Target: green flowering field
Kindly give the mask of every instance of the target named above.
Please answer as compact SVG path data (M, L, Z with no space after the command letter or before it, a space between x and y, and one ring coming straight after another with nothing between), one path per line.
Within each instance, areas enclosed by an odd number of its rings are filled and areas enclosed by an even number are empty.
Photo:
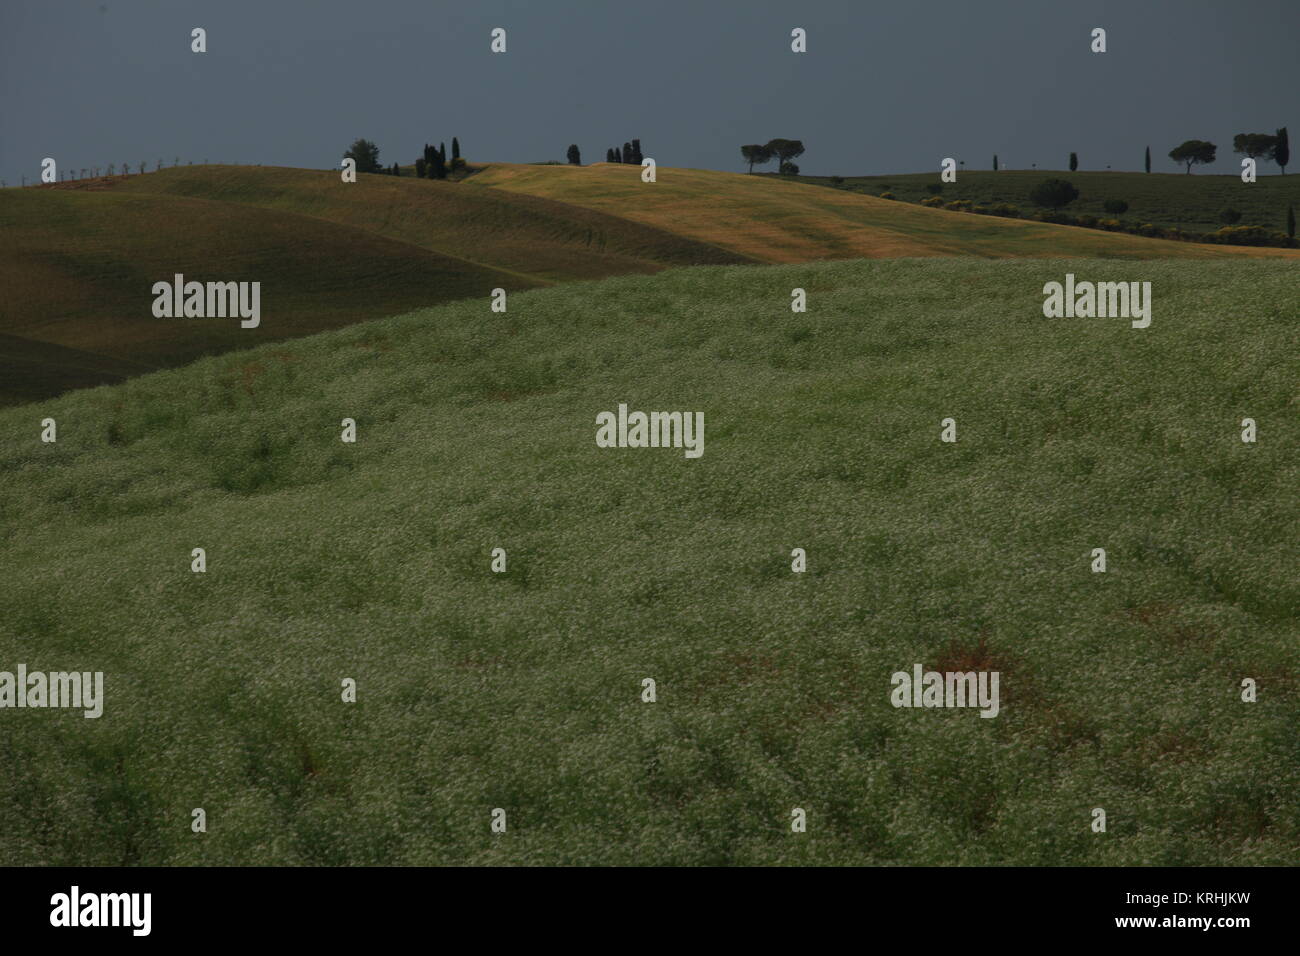
M1291 262L927 259L689 268L511 293L507 314L491 313L486 296L248 350L0 412L0 669L104 671L105 712L0 709L0 864L933 864L1294 865L1300 861L1300 578L1297 574L1297 287ZM1134 331L1126 319L1044 319L1042 286L1069 273L1093 281L1151 281L1152 326ZM1001 713L891 707L891 673L922 666L1000 672ZM597 448L595 418L618 408L704 412L705 450ZM790 312L792 288L808 290L808 313ZM358 442L340 442L341 420L356 419ZM45 417L57 420L57 443L39 441ZM1107 573L1089 570L1096 547L1107 549ZM791 832L792 809L807 811L807 833ZM792 549L807 550L807 572L791 572ZM957 443L938 440L947 417L956 419ZM490 831L493 808L506 810L507 832ZM195 547L206 549L206 573L189 570ZM1258 442L1241 441L1242 419L1257 422ZM193 809L206 810L207 833L191 832ZM506 549L506 572L491 572L492 549ZM1106 810L1107 832L1092 832L1093 809ZM1244 679L1257 682L1257 702L1241 701ZM642 702L643 679L656 681L657 701ZM341 700L346 678L357 681L356 703Z

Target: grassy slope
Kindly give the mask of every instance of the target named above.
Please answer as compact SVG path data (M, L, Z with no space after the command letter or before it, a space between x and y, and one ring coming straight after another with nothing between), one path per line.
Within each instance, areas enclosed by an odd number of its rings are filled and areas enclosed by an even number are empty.
M839 190L829 190L773 177L660 167L655 184L642 183L639 167L605 164L586 167L492 164L463 184L466 188L488 186L607 211L729 249L765 262L792 262L819 259L935 255L970 255L987 257L1074 256L1138 258L1281 258L1300 262L1300 251L1202 245L1150 239L1087 229L934 210Z
M73 388L123 380L141 368L174 366L203 354L306 333L452 299L482 296L497 285L514 291L558 281L657 271L667 266L911 255L1300 258L1296 251L1194 246L1079 229L947 213L765 177L665 168L652 188L640 182L638 168L600 164L588 167L493 165L456 184L372 175L344 185L334 172L254 167L184 167L123 179L106 178L27 190L6 190L0 200L0 403L35 400ZM261 280L269 316L260 330L240 330L235 322L179 322L152 318L150 286L178 271L192 277Z
M899 260L682 271L520 293L504 316L461 302L0 412L0 518L5 586L0 593L0 668L106 670L107 712L96 722L62 711L5 711L0 722L0 863L1036 863L1297 863L1300 758L1294 538L1297 486L1293 269L1287 263ZM1125 320L1044 320L1041 284L1069 270L1093 279L1150 279L1157 299L1151 329L1132 331ZM1002 671L1002 716L890 708L889 674L912 664ZM706 452L596 449L594 415L619 404L706 412ZM59 443L38 443L42 415L59 419ZM810 313L789 313L791 287L809 289ZM1109 573L1088 573L1089 550L1108 548ZM338 442L342 417L359 420L359 444ZM489 573L489 549L508 548L508 573ZM507 808L510 832L489 834L491 808ZM959 443L939 443L939 420L957 418ZM1243 676L1260 681L1259 703L1238 701ZM808 809L809 833L788 832L793 806ZM1243 445L1237 423L1256 417L1261 441ZM342 678L359 680L359 703L339 703ZM190 834L191 808L207 809L209 833ZM1109 833L1088 831L1094 806L1107 808ZM789 573L794 546L808 549L808 573ZM638 701L645 676L658 679L658 704ZM193 547L207 548L208 573L188 571Z
M356 184L343 184L337 172L278 168L222 167L180 167L121 181L120 190L188 196L281 209L354 226L424 248L491 267L521 273L541 282L599 278L619 274L656 272L667 266L741 263L745 257L620 217L537 197L465 188L459 183L362 174Z
M1240 224L1261 226L1285 233L1288 204L1300 208L1300 175L1263 175L1253 184L1243 184L1239 175L1223 175L1117 172L1004 170L1000 171L960 171L957 184L945 184L942 195L945 200L965 199L977 202L1008 202L1028 211L1034 208L1027 198L1034 185L1048 178L1063 178L1076 184L1081 197L1069 206L1069 213L1107 217L1103 203L1109 199L1124 199L1131 206L1122 219L1184 229L1190 232L1213 232L1221 227L1220 211L1231 206L1243 213ZM844 177L842 188L860 190L874 197L889 189L898 199L916 203L930 195L925 186L940 182L938 172L890 176ZM830 177L800 177L801 182L832 186Z
M292 213L196 199L139 195L115 191L5 190L0 201L0 349L0 402L50 395L67 388L115 381L132 369L176 366L207 354L315 332L446 300L487 296L492 288L525 289L537 282L437 254L353 227L329 223ZM176 271L196 280L261 281L261 326L243 330L236 319L158 319L152 315L152 283L170 280Z

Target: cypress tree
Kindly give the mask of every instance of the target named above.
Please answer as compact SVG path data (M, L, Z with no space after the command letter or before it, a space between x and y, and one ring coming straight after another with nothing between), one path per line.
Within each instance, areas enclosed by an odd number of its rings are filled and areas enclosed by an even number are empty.
M1273 159L1280 167L1283 175L1285 175L1285 168L1289 163L1290 156L1289 149L1289 135L1286 127L1276 130L1276 141L1273 150Z
M1151 164L1150 149L1148 145L1145 152L1145 171L1149 174L1151 170Z
M614 152L612 148L607 148L606 159L606 163L611 163L615 161L614 156Z
M460 147L457 137L453 137L452 150L452 156L453 160L460 158Z
M637 165L641 164L644 158L642 153L639 139L633 139L632 142L633 163Z
M1078 165L1078 160L1077 153L1071 151L1069 159L1069 170L1073 172L1077 171Z
M626 164L630 164L633 162L632 155L632 147L630 143L624 142L622 150L622 161Z
M998 158L997 154L994 154L993 161L993 171L998 171L999 167L998 162Z
M621 164L623 163L623 159L622 154L619 148L615 147L613 151L614 155L614 162Z

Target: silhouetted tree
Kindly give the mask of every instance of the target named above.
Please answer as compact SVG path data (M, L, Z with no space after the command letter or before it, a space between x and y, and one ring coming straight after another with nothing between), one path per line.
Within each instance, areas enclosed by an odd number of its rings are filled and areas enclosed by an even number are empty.
M1190 174L1192 165L1213 163L1215 161L1217 146L1207 141L1195 140L1188 140L1171 150L1169 156L1174 162L1186 165L1187 173Z
M424 157L416 158L415 165L415 174L417 178L424 178L427 170L427 165Z
M1077 153L1071 151L1069 159L1069 170L1073 172L1077 171L1078 165L1078 160Z
M755 164L761 165L771 161L773 155L766 145L760 144L750 144L740 146L742 156L749 164L749 168L748 172L752 174L753 168Z
M452 148L452 158L453 160L460 158L460 146L457 137L453 137Z
M378 173L383 171L378 161L379 153L379 146L363 138L355 140L343 155L345 159L350 158L355 161L357 172Z
M998 171L999 167L997 154L994 154L993 159L993 163L992 167L993 171Z
M1272 156L1276 147L1276 137L1268 134L1256 133L1239 133L1234 136L1233 143L1234 152L1245 155L1253 159L1257 159L1261 157Z
M568 163L572 165L581 165L581 158L579 148L576 144L572 144L568 147L567 154Z
M1151 171L1151 159L1149 146L1147 146L1145 152L1145 172L1149 174Z
M621 150L617 146L614 149L615 162L619 164L623 164L623 158Z
M1272 152L1272 158L1274 162L1278 164L1281 169L1283 175L1285 175L1285 167L1288 165L1290 156L1289 151L1289 138L1287 128L1283 127L1276 131L1275 140L1275 145Z
M794 140L778 138L771 140L765 145L780 162L781 170L792 160L802 155L806 150L801 140Z

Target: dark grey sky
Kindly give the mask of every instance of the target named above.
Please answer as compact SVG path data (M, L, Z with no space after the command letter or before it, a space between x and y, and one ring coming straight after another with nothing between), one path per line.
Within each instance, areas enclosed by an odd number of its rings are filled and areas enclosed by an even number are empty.
M440 0L0 0L0 178L38 177L41 158L52 155L65 168L173 158L327 168L358 135L379 143L382 161L412 162L425 142L458 138L472 161L563 160L568 143L579 143L585 161L603 160L605 148L637 136L660 165L743 170L738 145L780 137L803 139L805 174L865 174L934 170L946 155L986 169L996 151L1005 165L1061 168L1074 149L1083 168L1141 169L1143 147L1151 144L1154 170L1177 172L1166 152L1185 138L1210 139L1221 147L1211 172L1237 172L1232 134L1300 127L1300 0L754 0L650 0L646 2ZM489 31L498 25L508 30L508 53L489 52ZM199 25L208 31L208 53L190 53L190 30ZM1089 53L1090 31L1107 29L1109 53ZM807 29L808 53L790 53L790 30Z

